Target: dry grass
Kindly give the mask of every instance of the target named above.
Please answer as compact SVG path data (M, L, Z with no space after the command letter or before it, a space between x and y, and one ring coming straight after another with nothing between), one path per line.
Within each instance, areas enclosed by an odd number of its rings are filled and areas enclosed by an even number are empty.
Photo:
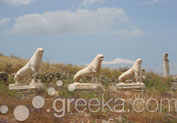
M58 97L49 97L46 93L42 93L41 96L45 97L46 101L45 107L40 110L35 110L31 112L28 121L33 122L46 122L51 123L55 122L70 123L78 123L83 121L83 123L102 123L102 121L112 119L114 123L144 123L150 123L154 122L159 123L173 123L177 122L177 113L173 111L168 113L166 106L160 114L160 112L150 113L146 111L139 113L133 112L117 113L109 111L103 112L92 113L86 110L86 114L81 114L75 111L72 105L71 113L66 114L63 118L54 118L52 109L52 113L47 113L46 110L52 106L53 100ZM146 102L150 98L154 98L158 100L158 101L163 98L169 98L169 99L177 97L177 93L175 92L172 93L169 88L170 88L170 84L171 78L165 78L161 76L151 72L149 72L145 81L146 87L145 93L143 98ZM87 101L92 98L96 98L100 100L103 93L105 97L105 101L107 101L111 98L115 99L117 98L130 99L134 99L138 97L136 93L130 92L119 91L115 91L108 89L104 92L86 91L82 92L77 91L72 93L67 90L68 89L59 88L58 96L64 98L83 98L87 100ZM13 116L13 112L12 112L16 105L23 104L27 105L29 109L34 109L31 104L32 98L27 98L22 100L18 98L22 96L14 92L8 90L8 85L0 82L0 105L7 104L9 107L10 112L6 115L0 115L0 120L2 119L6 121L12 122L16 122ZM22 59L17 57L13 55L10 57L5 56L2 54L0 54L0 71L4 71L10 74L16 73L17 71L27 63L28 59ZM69 74L73 76L76 72L83 67L78 66L74 66L69 64L68 65L62 64L50 64L43 61L41 72L44 73L54 73L63 72ZM103 81L101 78L101 81L106 87L116 81L116 80L121 73L128 68L122 69L115 69L103 68L101 71L102 78L108 78L109 81ZM132 105L130 102L126 101L126 105L125 110L129 109ZM136 104L136 108L140 110L143 105L141 102ZM66 77L62 80L63 82L67 81L72 82L71 77L71 79ZM150 108L154 108L155 104L152 103ZM88 81L88 78L84 78L83 81ZM50 86L56 84L51 82L50 82ZM113 108L113 103L110 103L111 107ZM172 105L173 110L175 105Z
M28 59L22 59L13 55L10 56L12 57L4 56L2 53L0 56L0 71L4 71L11 74L11 73L15 73L28 62ZM60 72L64 72L72 74L76 73L76 72L82 68L84 68L79 66L74 66L71 64L50 64L46 62L43 62L42 65L41 72L52 73ZM113 77L113 78L118 76L120 75L120 71L118 70L112 70L108 68L103 68L102 71L103 76L104 74L108 76Z

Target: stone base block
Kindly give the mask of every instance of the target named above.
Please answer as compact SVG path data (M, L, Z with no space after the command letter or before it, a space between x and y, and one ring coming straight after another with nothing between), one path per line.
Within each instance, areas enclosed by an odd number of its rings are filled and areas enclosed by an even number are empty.
M44 89L45 87L46 86L42 83L40 82L42 81L35 82L33 79L29 85L25 84L17 83L19 84L10 84L9 86L9 90L21 90L34 89Z
M68 90L70 91L79 90L103 90L104 89L102 84L98 83L84 83L74 82L73 84L69 84L68 86Z
M132 96L136 98L143 98L144 97L145 85L144 83L140 82L132 82L130 83L120 83L116 84L116 87L115 87L118 92L119 90L121 94L122 93L128 96L131 96L132 98Z
M130 83L120 83L116 84L116 88L119 89L145 89L145 84L141 82L134 82Z
M172 82L172 85L171 90L177 90L177 82Z

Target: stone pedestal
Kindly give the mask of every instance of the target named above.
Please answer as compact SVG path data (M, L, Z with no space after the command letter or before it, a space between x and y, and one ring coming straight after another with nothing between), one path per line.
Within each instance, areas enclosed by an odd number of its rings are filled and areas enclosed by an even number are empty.
M74 82L73 84L69 84L68 86L68 90L70 91L79 90L102 90L103 92L104 88L103 85L99 83L84 83Z
M9 90L22 90L35 89L44 89L45 87L46 86L42 83L41 82L39 79L36 83L35 80L31 80L31 83L29 85L20 83L18 84L10 84L9 86Z
M177 91L177 76L173 76L172 79L171 83L172 81L171 88L170 89L174 91Z
M116 84L116 90L120 91L129 92L136 92L138 95L138 97L143 97L144 96L145 84L141 82L137 82L125 83L119 82L121 83Z
M172 82L172 85L171 90L177 91L177 82Z
M120 83L116 84L116 88L119 89L145 89L145 84L141 82L134 82L130 83Z

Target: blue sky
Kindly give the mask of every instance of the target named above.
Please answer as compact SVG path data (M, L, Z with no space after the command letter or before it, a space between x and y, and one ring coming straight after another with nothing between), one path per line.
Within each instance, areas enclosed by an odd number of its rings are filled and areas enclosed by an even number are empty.
M0 52L6 55L11 55L12 53L20 57L29 58L38 47L41 47L45 49L44 60L53 63L60 63L82 65L88 63L99 53L104 54L105 60L109 67L118 68L126 65L130 66L132 62L139 58L143 58L143 68L154 71L155 72L162 73L162 53L169 53L170 65L171 74L177 74L177 13L177 0L0 0Z

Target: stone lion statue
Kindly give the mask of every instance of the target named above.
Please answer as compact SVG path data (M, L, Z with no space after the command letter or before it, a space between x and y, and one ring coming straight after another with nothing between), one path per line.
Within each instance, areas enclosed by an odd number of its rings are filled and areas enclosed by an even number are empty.
M38 73L40 69L41 65L42 59L44 52L43 48L38 48L33 55L26 65L19 70L18 71L15 75L14 78L16 84L18 84L21 79L29 75L33 74L35 78Z
M128 78L133 77L135 77L136 81L137 82L141 82L142 80L142 70L141 69L142 59L137 59L132 67L127 71L120 75L118 79L120 83L121 82L125 82Z
M87 67L82 69L75 74L74 79L75 82L78 82L82 76L84 76L92 74L99 73L101 68L101 64L104 59L104 55L100 54L98 54L94 59Z

